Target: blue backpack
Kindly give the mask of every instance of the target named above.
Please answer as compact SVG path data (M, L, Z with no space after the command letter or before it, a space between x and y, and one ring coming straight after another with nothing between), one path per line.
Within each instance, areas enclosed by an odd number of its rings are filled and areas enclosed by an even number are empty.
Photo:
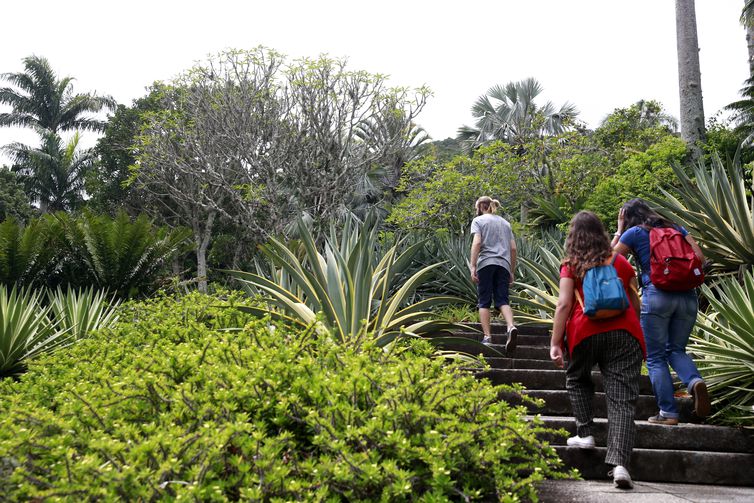
M576 295L584 313L589 319L596 320L611 318L621 315L630 305L623 283L613 266L618 254L614 254L609 265L601 265L590 268L586 273L582 282L584 295L583 302L577 290Z

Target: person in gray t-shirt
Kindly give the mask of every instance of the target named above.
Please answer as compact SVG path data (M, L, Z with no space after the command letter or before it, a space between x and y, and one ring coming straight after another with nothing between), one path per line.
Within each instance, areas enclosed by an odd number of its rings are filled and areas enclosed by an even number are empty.
M518 331L514 324L513 315L508 298L509 286L513 281L516 264L516 245L510 223L494 213L500 205L499 201L483 196L477 200L475 206L477 217L472 221L471 228L473 239L471 250L471 280L477 284L479 314L484 336L483 343L491 343L490 307L494 296L495 307L499 309L506 321L507 331L506 354L515 350Z

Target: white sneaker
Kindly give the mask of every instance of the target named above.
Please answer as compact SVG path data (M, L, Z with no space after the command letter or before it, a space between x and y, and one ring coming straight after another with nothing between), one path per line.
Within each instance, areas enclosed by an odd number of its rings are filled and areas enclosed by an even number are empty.
M488 345L492 344L492 341L491 336L487 335L485 336L484 336L482 340L482 344Z
M593 435L588 436L584 437L575 436L567 439L567 445L573 447L577 447L583 449L595 449L595 441Z
M607 474L613 476L615 487L622 489L633 489L633 483L629 473L627 469L621 465L617 465Z

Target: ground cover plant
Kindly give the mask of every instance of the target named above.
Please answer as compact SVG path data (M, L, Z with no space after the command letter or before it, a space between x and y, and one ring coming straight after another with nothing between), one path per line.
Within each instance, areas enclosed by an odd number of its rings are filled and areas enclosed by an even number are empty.
M479 380L443 360L430 357L433 351L426 341L413 341L386 351L370 344L357 352L312 329L298 331L224 306L251 302L232 295L220 303L217 298L191 294L182 298L160 298L122 307L120 323L114 329L101 331L64 352L37 360L20 380L0 381L0 493L10 500L79 500L170 501L174 500L335 501L378 500L393 501L504 500L536 499L533 483L559 474L560 461L552 447L536 438L544 430L538 421L526 422L523 408L496 401L501 388ZM224 329L241 325L243 330Z

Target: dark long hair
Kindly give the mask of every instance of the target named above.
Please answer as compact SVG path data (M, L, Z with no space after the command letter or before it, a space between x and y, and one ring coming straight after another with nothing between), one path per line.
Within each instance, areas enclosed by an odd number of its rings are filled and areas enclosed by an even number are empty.
M630 200L623 205L625 220L625 230L635 226L660 227L672 227L676 225L673 222L663 217L649 207L649 206L644 200L636 198Z
M580 211L571 220L565 247L566 256L562 263L568 265L578 278L583 278L589 268L603 264L612 254L612 248L603 224L595 213L588 211Z

